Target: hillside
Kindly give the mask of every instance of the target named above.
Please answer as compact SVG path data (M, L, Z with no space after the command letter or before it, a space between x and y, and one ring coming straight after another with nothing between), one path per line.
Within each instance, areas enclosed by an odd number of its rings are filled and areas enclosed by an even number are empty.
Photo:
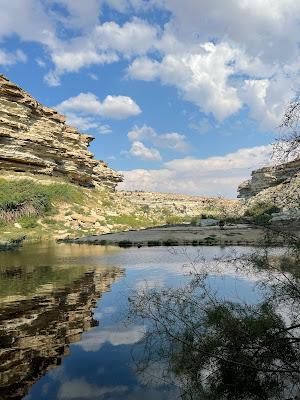
M201 215L209 216L236 215L237 202L223 199L153 193L112 191L100 186L92 189L83 187L63 181L59 178L48 178L41 176L33 176L22 174L2 174L0 180L0 230L2 239L12 238L24 234L29 238L37 239L42 238L51 238L76 237L91 234L97 234L150 227L159 225L189 222Z
M143 228L158 225L188 222L199 216L235 216L238 208L236 201L213 198L172 194L115 191L116 186L122 179L122 175L111 169L105 162L96 160L88 147L94 137L83 134L65 123L65 118L56 111L44 106L23 90L0 74L0 231L2 240L22 235L32 238L52 238L98 234L131 229Z

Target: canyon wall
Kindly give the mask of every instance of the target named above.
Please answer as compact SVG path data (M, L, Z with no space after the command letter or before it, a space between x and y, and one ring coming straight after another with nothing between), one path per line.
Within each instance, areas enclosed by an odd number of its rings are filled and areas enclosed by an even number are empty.
M267 201L271 202L275 205L284 210L293 209L299 209L300 193L300 157L299 157L292 161L274 166L261 168L252 172L251 179L241 184L238 189L239 194L238 197L246 199L250 202L257 201Z
M122 181L122 175L111 169L102 161L98 161L88 149L89 144L95 138L91 136L79 133L77 129L67 125L65 117L52 109L44 106L19 87L0 74L0 170L19 172L27 172L35 174L43 174L51 176L61 176L74 183L88 187L100 185L114 189L118 182Z

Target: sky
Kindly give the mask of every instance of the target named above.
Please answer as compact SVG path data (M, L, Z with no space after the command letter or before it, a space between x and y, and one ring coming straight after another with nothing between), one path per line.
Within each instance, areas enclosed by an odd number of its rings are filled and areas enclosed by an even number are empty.
M238 184L249 178L252 170L270 163L271 144L278 135L278 126L288 102L298 94L300 85L300 54L299 50L300 30L300 0L60 0L0 0L0 71L44 104L66 115L68 123L96 138L90 148L96 156L124 174L124 182L118 188L124 189L235 197Z

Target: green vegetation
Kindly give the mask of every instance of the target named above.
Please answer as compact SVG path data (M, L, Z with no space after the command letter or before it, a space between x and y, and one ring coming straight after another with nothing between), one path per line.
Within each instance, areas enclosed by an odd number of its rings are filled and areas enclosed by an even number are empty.
M79 202L83 200L82 192L70 184L55 183L48 185L44 185L31 180L9 180L0 179L0 220L7 223L18 220L21 218L28 217L34 215L40 215L51 211L53 207L53 202ZM29 221L24 220L25 225L27 225Z
M124 214L124 215L115 216L111 216L107 217L107 220L108 224L114 224L125 225L132 228L137 229L141 227L151 226L149 219L139 216L128 215ZM155 221L154 220L153 225L155 225Z
M264 225L268 224L272 217L272 213L277 213L281 210L273 204L272 203L264 202L258 202L248 207L248 208L245 213L245 216L248 216L253 217L255 223L259 225Z
M131 241L127 240L122 240L124 241L121 241L118 243L119 247L128 248L133 246L133 243Z
M23 228L27 229L28 228L34 228L38 225L37 221L37 217L33 215L28 215L30 216L25 216L21 217L18 221L22 227Z

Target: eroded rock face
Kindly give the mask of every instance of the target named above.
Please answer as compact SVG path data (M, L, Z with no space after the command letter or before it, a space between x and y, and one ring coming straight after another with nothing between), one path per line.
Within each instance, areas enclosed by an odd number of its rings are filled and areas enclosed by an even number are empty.
M122 181L122 175L111 169L102 161L97 161L88 149L89 144L94 138L88 135L80 134L77 129L67 125L64 117L54 110L44 106L34 99L27 93L0 74L0 169L18 172L28 172L36 174L44 174L52 176L63 176L72 182L83 186L90 187L101 185L114 189L118 182Z
M247 199L257 195L268 189L273 188L272 192L276 194L276 188L280 191L282 191L290 185L296 180L300 177L300 157L289 162L275 166L270 167L266 167L253 171L251 179L242 183L238 188L239 195L238 197Z

